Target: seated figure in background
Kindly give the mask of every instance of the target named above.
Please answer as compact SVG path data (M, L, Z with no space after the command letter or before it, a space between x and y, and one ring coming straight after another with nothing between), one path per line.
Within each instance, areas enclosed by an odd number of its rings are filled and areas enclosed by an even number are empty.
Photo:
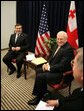
M10 38L9 45L9 49L7 53L3 58L3 61L7 66L10 70L9 75L13 74L14 72L15 70L16 72L16 69L14 65L12 63L12 59L16 59L17 71L17 77L18 79L21 75L21 69L23 61L24 56L25 58L26 50L30 49L29 48L29 39L27 34L23 33L22 32L22 25L20 24L16 24L15 27L15 34L12 34Z
M70 62L72 62L70 61L74 58L74 54L73 49L67 41L67 33L63 31L61 31L57 33L57 43L50 59L48 63L44 64L42 67L37 69L37 73L34 86L33 91L33 93L32 94L36 96L35 98L29 101L28 102L29 105L33 105L38 104L38 103L43 96L47 91L47 84L49 83L53 84L57 84L60 83L61 79L62 81L63 73L72 69L71 66Z

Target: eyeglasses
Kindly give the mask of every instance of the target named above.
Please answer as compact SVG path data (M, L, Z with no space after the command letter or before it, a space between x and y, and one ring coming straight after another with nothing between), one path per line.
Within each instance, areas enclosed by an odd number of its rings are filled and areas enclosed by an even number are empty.
M75 66L74 65L74 60L72 60L71 63L71 67Z

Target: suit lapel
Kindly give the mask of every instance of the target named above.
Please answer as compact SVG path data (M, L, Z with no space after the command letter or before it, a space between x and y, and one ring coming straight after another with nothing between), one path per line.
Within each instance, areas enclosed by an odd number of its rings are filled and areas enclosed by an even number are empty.
M52 59L55 52L58 46L57 43L52 54L51 59Z
M18 43L18 42L23 36L23 34L21 34L17 39L16 43Z
M67 44L66 42L58 51L54 57L58 56L58 55L63 53L63 51L65 48Z
M14 43L15 43L16 33L15 35L14 33L13 38Z
M57 52L55 55L54 57L53 55L53 58L57 56L62 53L63 48L61 47ZM55 49L55 51L56 51L56 50ZM54 53L55 53L55 52L54 51Z
M65 47L66 47L67 43L63 45L58 51L54 57L53 56L55 52L58 47L57 43L55 47L55 48L49 61L51 61L51 60L56 58L58 56L62 54Z
M82 92L80 88L77 89L75 89L72 94L72 95L69 96L66 100L72 101L77 99L83 96L83 90Z

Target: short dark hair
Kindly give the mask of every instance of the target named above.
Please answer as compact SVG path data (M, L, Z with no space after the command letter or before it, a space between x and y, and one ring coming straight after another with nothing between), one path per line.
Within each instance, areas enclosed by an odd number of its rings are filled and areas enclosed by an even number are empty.
M17 26L21 26L22 28L22 25L18 23L14 26L16 27Z

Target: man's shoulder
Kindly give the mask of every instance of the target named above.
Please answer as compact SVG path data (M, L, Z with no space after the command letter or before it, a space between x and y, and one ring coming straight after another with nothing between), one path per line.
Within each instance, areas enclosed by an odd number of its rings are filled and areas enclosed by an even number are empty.
M71 45L67 42L64 47L64 48L69 49L73 49Z
M78 93L76 92L80 92L82 88L80 87L79 87L73 90L75 91L72 92Z
M67 53L72 54L74 55L73 49L69 43L68 44L68 41L62 49L63 52L69 54Z
M13 33L15 34L11 34L11 37L13 37L17 34Z
M21 36L27 37L28 35L26 33L22 33Z

